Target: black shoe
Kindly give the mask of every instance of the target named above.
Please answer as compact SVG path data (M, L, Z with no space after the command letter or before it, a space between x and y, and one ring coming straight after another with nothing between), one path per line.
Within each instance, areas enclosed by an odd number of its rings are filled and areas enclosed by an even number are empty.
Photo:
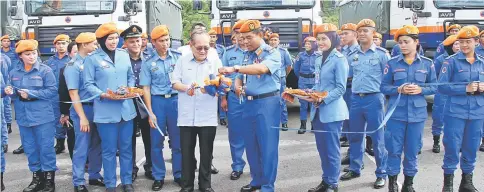
M384 178L377 178L375 182L374 183L374 189L380 189L384 187L386 183L386 179Z
M350 166L348 166L344 168L343 171L344 172L349 172L350 170ZM365 168L364 163L361 167L361 171L362 170Z
M200 191L201 192L216 192L211 188L207 188L203 189L199 189Z
M282 125L282 129L280 130L284 131L288 131L288 127L287 123L283 123Z
M178 186L182 187L182 182L181 178L175 178L174 181Z
M249 184L244 186L240 189L240 192L253 192L257 190L260 190L261 188L261 186L252 186Z
M453 184L454 174L444 174L444 182L442 190L442 192L453 192Z
M308 121L304 120L301 120L300 130L298 130L298 134L304 134L306 131L306 122Z
M184 188L179 191L180 192L194 192L194 189L192 188Z
M220 125L225 126L227 125L227 121L226 123L225 119L220 119Z
M4 191L5 189L4 182L3 181L3 177L4 173L2 171L1 176L1 191Z
M243 173L242 171L232 171L231 176L230 174L230 179L233 180L238 180Z
M350 145L349 141L344 141L342 142L341 142L340 146L343 147L349 147Z
M20 154L24 153L24 150L22 144L21 146L13 151L13 154Z
M370 156L374 156L374 152L372 142L372 140L370 136L366 136L366 145L365 152L369 154Z
M477 189L474 187L473 182L473 173L468 173L470 174L462 174L462 177L461 182L459 188L459 192L477 192Z
M479 150L482 152L484 152L484 138L483 137Z
M12 123L7 123L8 134L12 133L11 124Z
M404 183L403 183L401 192L415 192L415 189L413 187L413 178L415 177L411 176L405 176L405 178Z
M63 153L65 150L65 139L57 139L55 149L55 153L58 154Z
M361 176L361 174L359 174L353 171L350 171L344 174L340 177L340 180L345 181L351 180L355 178L357 178Z
M146 175L144 176L150 180L154 180L154 178L152 174L152 171L145 171L144 175Z
M99 186L105 186L103 178L101 177L102 178L94 179L89 179L88 183L90 184L88 185Z
M136 132L135 136L138 137L142 136L141 135L141 132L139 126L136 131Z
M134 182L137 178L137 174L139 170L139 168L137 167L133 167L132 172L132 182Z
M120 153L118 149L116 152L116 156L119 156Z
M398 179L398 175L394 175L396 176L389 176L388 191L391 192L398 192L398 185L397 181Z
M319 184L319 185L315 187L308 190L308 192L337 192L338 190L338 188L336 187L333 188L323 181Z
M343 137L345 136L341 137L340 138L340 142L347 141L348 141L347 137Z
M372 147L367 147L365 150L365 152L369 154L370 156L374 156L374 151Z
M74 192L88 192L88 191L85 185L78 185L80 186L75 186L74 188Z
M55 192L55 171L51 171L47 172L44 172L45 176L45 187L43 191L44 192Z
M219 172L219 170L217 168L216 169L212 163L211 168L211 174L218 174Z
M131 184L127 184L122 186L123 192L134 192L135 191L133 185Z
M342 159L341 160L341 165L349 165L350 163L349 154L348 154Z
M432 152L436 153L440 153L440 135L434 135L433 138L434 143L433 145Z
M8 144L4 144L2 147L3 152L6 153L8 152Z
M155 180L152 186L152 190L155 191L159 191L163 188L164 182L164 180Z
M44 190L45 186L45 175L42 171L38 171L33 173L32 181L31 182L27 188L23 189L23 192L39 192Z

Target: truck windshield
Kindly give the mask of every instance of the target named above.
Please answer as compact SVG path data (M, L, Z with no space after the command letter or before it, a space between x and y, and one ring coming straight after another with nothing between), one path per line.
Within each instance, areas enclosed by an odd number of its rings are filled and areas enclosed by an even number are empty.
M482 0L434 0L435 7L439 9L484 9L484 1Z
M99 14L109 14L114 12L115 4L114 0L101 0L97 1L91 0L26 0L26 4L25 11L27 15L32 16L46 16L69 15L76 15Z
M315 0L217 0L217 5L218 9L223 11L234 10L256 10L277 9L298 9L296 8L305 9L309 9L315 7Z

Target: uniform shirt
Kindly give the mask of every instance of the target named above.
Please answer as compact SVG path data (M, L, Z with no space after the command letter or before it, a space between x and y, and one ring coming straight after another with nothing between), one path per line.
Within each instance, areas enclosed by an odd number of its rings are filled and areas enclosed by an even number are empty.
M350 46L346 45L343 47L341 53L347 58L349 58L349 54L355 51L359 47L358 43L354 43L354 44ZM352 68L353 67L349 66L349 70L348 77L352 77ZM349 81L348 83L350 83Z
M398 44L397 44L392 48L391 57L399 56L397 55L401 54L401 50ZM422 48L422 47L421 45L419 51L418 49L418 54L422 56L424 56L424 52Z
M108 89L115 91L120 87L124 86L127 87L131 87L135 86L135 79L127 51L120 49L116 49L115 58L114 63L106 53L101 49L97 49L94 53L85 58L84 65L84 71L83 73L86 90L92 95L100 95L107 92ZM133 99L121 100L116 100L102 99L99 97L94 100L94 123L117 123L123 120L127 121L133 119L136 115L136 111L133 103Z
M440 43L438 46L434 55L434 58L436 58L443 54L446 54L447 53L444 47L443 43Z
M0 71L3 75L3 82L8 82L8 76L10 69L11 71L12 66L10 58L6 55L2 53L1 55L0 66Z
M260 75L251 75L239 74L238 77L240 79L244 82L246 87L245 92L247 96L254 96L266 93L269 93L280 90L281 86L280 82L281 58L279 51L275 49L264 43L258 48L254 51L248 51L244 59L244 63L249 64L260 64L264 65L269 69L269 73L264 74Z
M133 71L135 78L135 86L139 87L140 77L140 73L141 71L142 59L143 61L142 57L141 57L136 60L135 60L131 58L130 59L131 65L133 69Z
M387 62L390 58L388 53L386 49L379 47L372 43L372 46L365 52L362 51L360 46L353 52L349 54L348 62L352 68L352 78L353 76L352 85L352 92L357 94L360 93L375 93L380 92L380 86L383 75L383 70Z
M170 77L174 71L177 60L181 57L181 53L170 49L167 52L167 56L164 60L159 56L157 52L154 52L152 56L143 62L141 70L140 79L140 86L150 86L150 90L152 95L163 95L177 93L177 91L172 88L172 82L170 81Z
M18 55L13 48L10 48L8 51L4 51L3 46L1 49L0 47L0 51L3 55L4 54L9 57L9 58L11 62L11 68L10 66L9 71L13 69L15 65L16 66L20 61L20 59ZM5 73L4 75L6 75Z
M226 51L222 58L222 63L224 67L232 67L236 65L242 65L244 60L244 56L246 52L247 51L242 50L238 45L233 45L228 47L227 47ZM233 73L226 76L232 79L232 82L235 82L236 78L238 75L238 73ZM232 85L231 89L235 91L234 87L235 83L232 83Z
M54 54L56 55L51 56L48 60L43 63L50 67L51 67L52 70L56 78L56 80L60 79L59 78L60 69L66 65L71 59L66 53L62 58L59 58L59 54L57 53ZM57 81L57 86L58 86L58 82Z
M198 127L207 126L217 126L218 124L217 118L218 104L218 97L215 97L208 94L203 94L198 89L193 97L185 93L178 96L178 119L177 126L194 126ZM219 59L215 59L215 60L208 58L200 64L195 60L193 55L185 55L177 60L171 81L173 84L178 83L189 85L196 83L199 85L204 85L204 80L211 74L218 75L218 69L223 66Z
M20 60L20 64L15 67L9 74L9 81L14 88L14 94L11 96L14 102L16 120L19 125L27 127L35 126L54 121L54 113L52 105L52 101L48 100L55 97L57 93L56 79L50 67L39 62L35 63L30 71L25 71L23 64ZM29 99L37 99L39 100L25 102L20 100L20 96L17 95L18 89L27 89Z
M484 60L476 55L475 56L475 61L472 65L466 60L466 56L461 52L459 52L445 59L443 63L439 78L439 83L455 83L460 82L464 84L448 85L450 84L439 85L438 88L439 93L448 95L444 110L444 114L452 117L464 119L484 119L484 94L467 95L466 91L466 87L468 83L476 81L484 82Z
M482 57L484 57L484 46L481 44L479 44L475 49L475 53L481 56Z
M434 59L434 63L436 74L436 75L438 78L441 70L442 64L444 61L449 55L447 52L444 52L444 54L441 54L441 55Z
M397 88L405 83L419 84L422 89L422 93L417 95L410 95L402 94L397 107L390 119L408 122L421 122L426 120L428 116L426 107L427 105L424 95L430 95L435 93L437 88L435 85L423 86L426 83L436 83L437 80L434 66L431 59L418 55L416 57L412 64L407 64L402 53L400 55L389 60L384 70L384 78L382 82L381 89L382 93L390 96L389 102L389 106L393 106L397 100L398 94Z
M216 50L218 55L219 59L222 60L222 58L226 50L222 45L216 44L215 47Z
M85 58L83 58L79 54L75 54L77 55L69 62L67 64L64 70L64 74L66 83L68 90L78 90L78 93L81 100L83 100L93 96L90 92L87 91L85 84L83 75ZM93 101L88 101L91 102Z
M286 70L287 68L292 66L292 62L290 54L287 49L280 47L277 48L280 53L281 57L281 64L282 62L281 69L281 77L285 77L286 75Z
M308 52L304 51L299 53L295 60L294 65L294 71L295 75L299 78L299 82L301 83L308 84L314 84L315 82L314 78L305 78L300 76L300 74L305 74L307 75L314 74L315 70L315 66L316 58L320 57L321 56L321 52L317 51L315 51L310 55Z
M348 67L347 59L339 52L335 49L333 49L323 64L322 61L322 56L317 57L315 66L316 70L316 81L313 89L317 91L328 91L328 96L322 101L324 101L318 108L314 107L311 107L311 120L315 118L316 111L319 110L319 113L317 117L323 123L327 123L349 119L349 113L345 100L344 102L343 96L346 91L346 84L349 65Z

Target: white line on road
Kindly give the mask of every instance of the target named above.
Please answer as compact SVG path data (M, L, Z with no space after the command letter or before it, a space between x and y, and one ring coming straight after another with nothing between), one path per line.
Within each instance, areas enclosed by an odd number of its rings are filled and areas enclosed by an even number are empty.
M144 157L137 162L136 161L136 166L138 167L142 166L140 165L142 164L146 161L146 157L144 155ZM121 183L120 177L118 180L117 178L116 185L117 186L119 186Z

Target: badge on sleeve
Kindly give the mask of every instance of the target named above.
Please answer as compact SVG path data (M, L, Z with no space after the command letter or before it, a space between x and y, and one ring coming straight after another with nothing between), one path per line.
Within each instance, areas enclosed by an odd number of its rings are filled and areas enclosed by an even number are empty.
M446 73L447 71L447 67L445 66L443 67L442 68L441 73Z
M384 74L387 74L389 70L387 66L384 70Z

